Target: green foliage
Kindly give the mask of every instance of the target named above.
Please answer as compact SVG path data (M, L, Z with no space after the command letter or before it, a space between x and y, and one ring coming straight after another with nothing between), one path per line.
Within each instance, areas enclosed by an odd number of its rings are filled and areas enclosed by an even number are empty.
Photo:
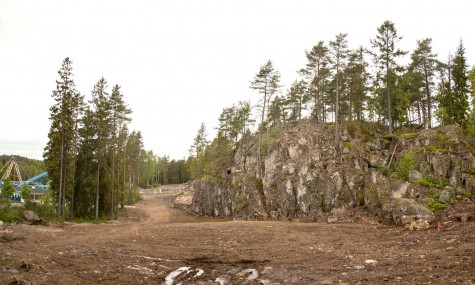
M25 157L17 155L0 155L0 168L1 170L2 166L14 156L16 159L20 168L23 180L26 180L26 178L30 178L35 176L41 173L46 171L45 164L43 160L30 159L30 158ZM25 175L27 177L23 177Z
M256 177L254 177L252 178L255 188L259 190L263 190L263 184L262 180Z
M194 141L190 149L190 153L192 158L192 162L190 166L191 168L191 175L193 179L199 179L205 175L205 162L206 164L205 157L207 148L209 143L207 139L207 133L206 128L204 123L202 123L199 128L197 134L194 139Z
M427 145L429 146L425 146L424 149L427 153L434 154L438 152L444 154L449 153L452 151L446 148L443 148L436 145Z
M401 159L401 160L396 163L395 164L395 170L399 178L406 180L410 179L409 178L409 172L412 170L416 169L417 165L416 166L415 155L416 153L412 151L405 153Z
M424 177L423 179L416 181L413 182L424 186L433 188L437 188L441 189L442 187L442 185L437 183L432 177Z
M448 141L446 140L450 137L446 136L445 136L441 134L436 134L436 138L441 142L443 142Z
M428 203L426 207L433 212L434 212L445 209L446 207L446 205L438 202L432 201Z
M352 149L354 147L353 143L349 142L343 142L343 146L349 148L347 149Z
M24 219L22 217L22 213L23 209L20 207L13 207L10 205L6 203L1 203L0 206L0 221L2 221L8 223L16 222L20 222Z
M38 216L45 220L54 220L56 217L56 201L54 193L51 189L47 191L45 195L41 196L41 197L38 203L36 203L33 209Z
M316 167L316 163L314 161L310 161L308 164L308 168L311 169L315 169Z
M400 134L399 137L405 140L411 140L415 138L415 136L416 138L418 134L416 133L403 133L405 134Z
M449 58L449 63L446 65L441 82L439 86L439 95L438 93L439 108L437 112L437 115L444 125L455 124L465 129L469 124L469 102L468 97L470 92L467 65L465 55L465 49L461 40L452 61Z
M305 68L303 68L298 72L303 76L304 76L307 88L306 92L307 96L312 102L311 118L320 123L325 122L325 102L329 93L325 92L329 84L329 78L331 74L329 67L330 63L329 56L329 50L323 41L319 41L310 51L306 51L307 62Z
M323 212L325 209L325 201L323 196L321 197L316 199L316 203L317 207L321 209Z
M29 209L33 207L32 199L31 194L32 192L30 188L27 184L23 184L21 189L21 193L20 194L24 201L24 205L25 209Z
M401 119L407 111L402 104L404 101L399 99L405 99L405 96L395 96L396 85L398 81L398 75L402 68L397 64L396 59L406 53L396 47L396 43L402 38L397 35L397 32L394 23L386 21L377 29L378 33L375 39L371 41L372 46L375 50L374 55L374 61L378 69L378 72L376 77L374 90L378 97L377 104L377 110L384 115L388 119L389 133L391 136L393 125L393 117L395 117L396 121L401 121Z
M362 192L358 192L357 194L357 198L360 205L363 206L365 205L365 194L363 190Z
M15 191L14 185L12 183L9 177L3 181L4 182L1 189L0 198L8 203L10 201L10 197L12 196Z
M472 197L472 193L468 191L465 191L461 193L462 198L463 197L470 198Z

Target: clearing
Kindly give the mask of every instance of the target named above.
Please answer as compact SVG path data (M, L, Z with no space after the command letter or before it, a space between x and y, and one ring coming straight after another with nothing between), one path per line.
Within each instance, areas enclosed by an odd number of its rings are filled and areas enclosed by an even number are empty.
M440 229L432 227L425 230L411 231L407 228L381 225L375 222L343 224L325 224L269 221L239 221L193 216L182 210L173 208L170 203L171 194L155 194L151 191L144 194L144 200L123 212L119 220L104 224L75 224L36 226L23 224L0 226L0 284L274 284L475 284L475 222L447 222Z

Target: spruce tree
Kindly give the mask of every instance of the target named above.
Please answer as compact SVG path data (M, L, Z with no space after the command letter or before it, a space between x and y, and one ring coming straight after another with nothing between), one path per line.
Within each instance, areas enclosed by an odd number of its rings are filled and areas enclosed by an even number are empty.
M77 127L81 114L81 109L83 105L83 98L76 89L73 77L72 68L72 63L69 58L65 58L59 71L58 70L59 78L56 82L56 89L52 91L52 96L55 102L50 109L50 118L51 124L48 136L48 141L44 151L45 165L51 182L51 186L58 202L57 207L57 215L60 220L64 219L66 195L70 195L74 186L74 166L76 162L78 131Z
M454 123L466 129L468 123L469 101L468 97L470 92L469 86L468 75L468 66L466 62L465 53L465 49L461 39L459 43L453 59L453 64L451 69L453 84L453 105L451 106L452 114L454 119Z
M388 120L389 134L392 135L393 127L393 114L394 108L393 104L394 96L391 96L392 92L391 89L395 87L397 73L403 70L397 63L396 59L406 53L396 47L396 43L403 38L398 36L393 22L386 21L377 29L378 33L375 39L371 40L372 47L375 49L374 56L374 62L379 70L376 83L380 86L385 86L385 94L381 93L379 94L381 103L386 102L387 109L386 114ZM386 100L382 100L384 95Z

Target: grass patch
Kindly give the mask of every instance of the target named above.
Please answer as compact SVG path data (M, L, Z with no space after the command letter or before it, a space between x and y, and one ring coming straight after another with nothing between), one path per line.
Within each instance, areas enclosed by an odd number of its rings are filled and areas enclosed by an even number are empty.
M405 140L411 140L415 138L418 134L416 133L407 133L399 135L399 137Z
M445 136L440 134L436 134L436 138L440 141L443 142L447 141L449 137L447 136Z
M347 149L352 149L354 147L353 143L349 142L343 142L343 146L349 148Z
M434 154L438 152L444 154L449 153L452 151L446 148L442 148L437 146L431 145L428 146L425 146L424 149L427 152L431 154Z

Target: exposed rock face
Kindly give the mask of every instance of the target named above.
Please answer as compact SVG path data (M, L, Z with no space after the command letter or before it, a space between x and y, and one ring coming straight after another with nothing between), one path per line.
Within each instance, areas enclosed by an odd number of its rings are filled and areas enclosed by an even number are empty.
M201 181L192 183L193 200L188 203L194 212L216 216L230 216L256 219L305 217L313 221L321 220L322 213L338 213L352 207L364 205L369 211L387 222L406 224L418 219L432 221L433 213L423 206L429 196L443 186L449 186L465 193L475 194L475 177L471 169L475 169L475 159L471 151L461 141L454 127L424 130L408 139L385 139L373 138L365 143L360 133L342 129L342 142L337 151L334 145L334 131L330 126L306 123L280 134L271 144L262 160L262 178L259 170L256 139L250 138L240 144L236 150L232 170L218 183L214 181ZM410 151L414 159L414 169L408 170L409 182L382 171L391 160L393 167L402 160L403 154ZM439 188L423 186L420 181L429 178L437 182ZM339 152L342 156L341 162L336 158Z

